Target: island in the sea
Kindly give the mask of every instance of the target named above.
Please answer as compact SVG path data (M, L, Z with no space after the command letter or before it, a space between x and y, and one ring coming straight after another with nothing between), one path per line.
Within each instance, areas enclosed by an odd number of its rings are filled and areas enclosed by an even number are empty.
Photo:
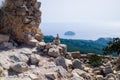
M72 31L68 31L63 34L66 36L74 36L75 34L76 33Z

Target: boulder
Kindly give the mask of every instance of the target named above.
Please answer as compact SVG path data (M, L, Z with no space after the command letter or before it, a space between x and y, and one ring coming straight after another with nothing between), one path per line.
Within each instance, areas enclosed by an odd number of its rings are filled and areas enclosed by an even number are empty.
M23 54L29 57L31 54L32 56L32 50L27 48L23 48L21 52L20 50L20 54Z
M41 16L41 12L37 10L34 15L36 16L34 17L40 17Z
M73 60L73 59L70 52L67 52L65 56L66 60L67 59Z
M82 77L87 80L94 80L93 77L88 73L84 73L86 74L81 74L81 78Z
M38 11L41 5L41 2L36 2L35 7Z
M84 71L79 69L74 69L72 72L72 74L76 74L75 73L82 77L86 80L93 80L92 76Z
M23 6L24 2L24 0L14 0L14 3L16 7L20 7Z
M29 59L25 54L14 54L10 56L10 59L14 62L26 62L27 63Z
M4 75L4 71L2 67L0 65L0 77L3 77Z
M37 75L33 74L29 74L29 76L31 79L32 80L39 80L39 77Z
M67 45L63 44L59 44L59 45L62 49L63 56L65 56L67 53Z
M40 56L37 54L33 54L30 56L30 60L31 64L36 65L38 64L40 60Z
M107 80L116 80L116 76L114 74L110 73L111 74L107 74L105 78Z
M3 42L8 42L9 40L9 36L7 35L0 34L0 43Z
M35 47L37 47L39 43L36 39L32 39L28 41L25 42L29 45Z
M23 19L23 21L26 25L27 24L31 22L31 19L30 19L26 17Z
M8 56L4 56L2 53L0 56L0 66L3 67L3 68L8 70L10 68L11 62L11 61Z
M65 69L61 66L57 66L58 77L59 76L63 78L67 78L68 74L66 70L67 69Z
M118 72L117 75L118 80L120 80L120 72Z
M57 66L61 66L66 69L67 69L67 67L65 59L63 56L60 56L56 58L55 61L55 62Z
M42 39L41 35L43 36L43 34L38 34L36 34L35 37L35 39L39 41L42 42L43 39ZM43 43L39 43L41 44ZM44 45L45 45L45 44L44 43Z
M54 73L46 73L45 76L48 80L55 80L56 78L56 74Z
M48 56L55 57L56 57L60 56L59 49L57 48L50 48L48 51Z
M101 75L96 75L96 80L104 80L104 77Z
M77 76L75 75L80 76L83 74L86 74L86 72L82 70L78 69L73 69L72 74L76 74L73 76Z
M46 45L46 43L44 42L39 42L39 44L38 45L41 50L44 50Z
M83 65L81 61L78 59L74 59L73 62L73 66L72 64L73 69L83 69Z
M46 43L45 49L49 49L52 48L52 44L50 43Z
M113 65L109 62L105 64L105 68L103 68L103 73L106 75L110 73L113 73L112 66Z
M6 50L9 49L14 49L16 47L12 45L14 44L10 42L2 42L4 43L0 43L0 49Z
M79 51L75 52L71 52L71 56L75 59L80 59L81 56Z
M26 8L22 7L24 8L17 8L16 11L16 15L21 16L25 16L26 14Z
M15 72L21 73L27 71L28 69L28 65L24 62L18 62L14 63L12 66L11 64L11 69Z
M69 80L85 80L85 79L79 76L79 77L74 76Z
M65 59L65 63L67 67L68 68L72 68L72 61L68 59Z

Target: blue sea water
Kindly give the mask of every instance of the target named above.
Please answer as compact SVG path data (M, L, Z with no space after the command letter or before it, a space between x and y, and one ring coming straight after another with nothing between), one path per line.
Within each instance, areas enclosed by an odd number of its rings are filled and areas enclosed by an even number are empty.
M60 38L71 39L82 39L91 40L95 40L101 37L116 37L120 35L120 34L118 29L114 29L113 27L105 26L99 26L98 24L98 26L85 23L43 23L40 25L40 29L41 28L43 33L45 34L43 35L49 35L56 36L56 34L59 34ZM72 31L75 32L76 35L74 36L65 36L64 33L68 31Z

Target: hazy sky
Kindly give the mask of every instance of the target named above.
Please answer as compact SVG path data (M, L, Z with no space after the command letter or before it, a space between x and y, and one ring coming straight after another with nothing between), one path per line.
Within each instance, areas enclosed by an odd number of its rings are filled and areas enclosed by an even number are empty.
M111 25L120 25L120 0L41 0L42 2L42 7L41 9L43 13L42 16L43 22L59 22L57 23L64 22L83 22L94 23L98 24L98 23L102 24Z
M89 38L93 39L101 37L120 37L119 34L120 36L120 0L41 0L42 4L42 6L41 10L43 14L42 15L42 22L45 23L75 23L86 24L82 26L73 27L76 28L80 31L78 32L83 32L83 34L85 34L83 38L87 39L88 36L91 35ZM93 34L97 34L95 37ZM89 33L94 33L92 34ZM59 28L60 30L60 27ZM44 28L43 29L44 31Z

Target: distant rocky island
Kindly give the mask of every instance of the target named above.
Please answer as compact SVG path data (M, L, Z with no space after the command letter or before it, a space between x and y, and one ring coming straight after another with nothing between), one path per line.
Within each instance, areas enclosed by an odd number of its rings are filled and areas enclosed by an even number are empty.
M72 36L76 35L75 32L71 31L68 31L63 34L66 36Z

